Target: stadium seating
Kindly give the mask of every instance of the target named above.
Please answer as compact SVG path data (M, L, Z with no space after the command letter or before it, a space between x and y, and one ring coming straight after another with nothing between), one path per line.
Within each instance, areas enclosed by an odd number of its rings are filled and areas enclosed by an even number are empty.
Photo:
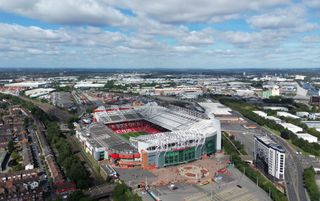
M107 126L111 129L118 134L123 134L133 132L144 132L149 134L153 134L166 131L166 129L162 128L147 121L143 120L138 120L140 121L125 122L109 124Z

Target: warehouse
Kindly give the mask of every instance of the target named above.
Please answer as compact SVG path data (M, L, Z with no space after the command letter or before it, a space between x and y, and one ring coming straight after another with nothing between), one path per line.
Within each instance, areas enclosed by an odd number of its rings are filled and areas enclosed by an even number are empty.
M294 133L302 132L303 130L303 128L302 128L290 123L280 123L280 125L284 127L284 128L289 130L290 131Z
M318 138L314 136L307 133L297 133L297 135L296 133L297 137L307 141L310 143L316 143L318 142Z

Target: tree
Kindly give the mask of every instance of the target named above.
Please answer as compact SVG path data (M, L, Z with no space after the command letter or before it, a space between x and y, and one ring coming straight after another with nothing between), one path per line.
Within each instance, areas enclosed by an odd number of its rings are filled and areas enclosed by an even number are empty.
M112 197L114 201L121 201L125 200L136 201L142 201L141 197L140 197L135 193L134 193L123 183L117 183L117 184L113 192Z
M290 131L286 129L282 131L281 132L281 137L285 139L290 139Z
M320 192L316 183L315 173L313 169L313 167L308 167L310 168L305 169L303 174L304 178L304 183L308 192L311 201L319 201L320 196Z
M20 155L15 151L13 151L11 155L12 159L17 161L21 161L22 159L21 155Z
M9 153L12 153L14 151L15 147L14 148L14 143L11 139L8 143L7 148Z
M92 201L94 200L85 195L82 191L78 190L74 192L69 195L67 200L70 201Z

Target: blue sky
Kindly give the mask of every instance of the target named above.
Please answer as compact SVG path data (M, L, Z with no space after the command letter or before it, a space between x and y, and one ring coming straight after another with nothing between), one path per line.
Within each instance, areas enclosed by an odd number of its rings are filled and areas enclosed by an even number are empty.
M159 1L141 0L32 0L25 1L16 0L0 1L0 67L53 67L57 68L68 67L123 68L238 68L246 67L251 68L291 68L320 67L320 0L303 0L299 1L281 0L180 0L163 0Z

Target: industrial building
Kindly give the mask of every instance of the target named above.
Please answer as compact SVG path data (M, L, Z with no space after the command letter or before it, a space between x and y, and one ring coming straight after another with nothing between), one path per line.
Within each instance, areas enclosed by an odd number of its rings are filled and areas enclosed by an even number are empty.
M287 112L277 112L277 116L282 117L295 119L299 119L301 118L297 116Z
M254 138L254 155L255 161L257 168L258 168L265 172L265 174L272 178L279 180L283 180L284 179L285 165L285 151L281 146L276 143L270 138L267 136L260 136L256 135Z
M316 143L318 142L318 138L314 136L307 133L297 133L296 135L297 137L307 141L310 143Z
M173 95L177 95L187 93L197 93L202 94L203 92L201 88L195 87L176 87L174 88L158 88L154 89L154 94L157 95L166 95L164 96Z
M239 116L233 113L231 109L220 103L214 102L199 102L198 104L204 109L206 114L210 117L216 118L216 119L220 120L221 123L228 122L236 122L240 121L240 120Z
M221 134L220 121L214 118L209 118L205 113L201 113L196 111L171 105L167 106L161 106L156 103L150 103L136 108L118 108L106 109L102 107L97 108L93 113L93 123L83 126L79 126L76 130L76 136L82 144L87 152L93 155L96 160L108 160L117 165L124 167L140 166L145 169L162 167L179 164L201 159L203 155L211 155L221 150ZM136 135L126 140L124 136L132 133Z
M318 131L320 131L320 121L302 121L302 123L305 123L308 127L309 128L314 128Z
M19 87L34 88L44 87L49 83L45 82L42 82L30 81L27 81L23 82L19 82L6 84L3 86L10 87Z
M35 98L37 97L46 95L56 90L52 88L37 88L39 89L34 89L25 91L25 95L30 97L31 98Z
M268 114L262 111L254 111L252 112L258 115L263 118L274 121L278 124L280 124L282 122L281 119L277 118L273 116L268 116Z
M303 130L303 128L302 128L290 123L280 123L280 125L284 127L284 128L289 130L290 131L294 133L302 132Z

